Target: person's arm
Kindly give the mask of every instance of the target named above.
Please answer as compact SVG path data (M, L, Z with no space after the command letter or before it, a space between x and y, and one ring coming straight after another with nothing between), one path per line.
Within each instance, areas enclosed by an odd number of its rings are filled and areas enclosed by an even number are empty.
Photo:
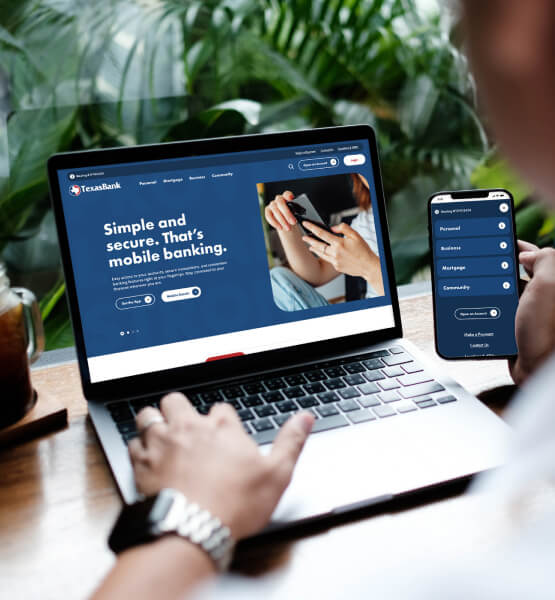
M265 526L290 481L293 470L314 420L312 415L303 412L290 418L281 429L268 456L263 456L254 441L246 434L234 409L222 402L214 405L208 416L201 416L181 393L172 393L162 399L161 412L165 421L148 426L142 437L130 441L129 448L138 490L147 496L156 494L163 488L172 488L182 492L190 500L208 511L230 529L233 539L239 540L257 532ZM106 600L126 598L166 600L184 598L197 584L217 573L211 559L196 545L175 535L170 535L157 541L132 548L122 553L111 571L93 596L93 600ZM160 411L148 406L137 415L137 427L140 432Z
M265 209L265 216L268 223L276 229L291 269L300 277L315 287L329 282L339 274L331 264L314 256L303 241L303 235L297 222L286 202L294 199L293 192L286 191L274 198Z
M509 361L509 367L513 380L520 385L532 374L555 349L555 248L540 249L535 245L519 240L519 260L531 278L525 287L520 299L516 314L515 331L518 350L518 355L515 361Z
M93 600L121 600L125 598L136 600L150 599L163 600L184 598L187 592L202 581L214 575L216 571L208 555L195 546L175 536L169 536L154 542L126 550L119 556L116 564L94 594Z
M342 237L338 237L311 223L303 222L304 226L321 239L315 239L308 236L301 237L303 241L309 244L310 250L322 260L330 264L338 272L365 279L379 295L384 295L384 289L380 263L379 259L359 233L345 223L332 227L333 232L344 235Z

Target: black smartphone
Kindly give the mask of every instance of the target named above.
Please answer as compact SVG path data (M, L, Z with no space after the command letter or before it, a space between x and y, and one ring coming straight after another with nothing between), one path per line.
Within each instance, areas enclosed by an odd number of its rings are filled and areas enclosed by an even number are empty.
M428 204L429 239L432 259L432 277L436 352L444 359L494 359L514 357L517 353L515 334L515 316L519 299L519 269L514 214L514 202L511 194L502 188L482 190L440 192L430 197Z
M307 221L316 225L337 236L331 229L329 225L325 223L323 219L314 206L307 195L305 193L298 195L294 200L286 202L288 206L300 225L306 235L318 239L312 232L305 228L302 224L303 221Z

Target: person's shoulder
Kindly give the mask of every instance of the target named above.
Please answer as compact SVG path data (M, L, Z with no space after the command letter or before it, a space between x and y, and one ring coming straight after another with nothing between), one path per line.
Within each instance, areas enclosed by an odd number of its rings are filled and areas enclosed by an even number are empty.
M371 208L365 210L361 210L354 218L351 223L351 225L357 224L369 226L374 226L374 220L373 213Z

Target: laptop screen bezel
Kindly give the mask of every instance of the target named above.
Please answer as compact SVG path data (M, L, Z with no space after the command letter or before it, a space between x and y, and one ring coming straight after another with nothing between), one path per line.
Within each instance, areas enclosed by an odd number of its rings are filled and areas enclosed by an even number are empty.
M67 294L84 394L88 400L107 400L151 394L168 390L201 385L215 381L248 376L256 372L289 367L302 363L325 360L331 356L359 350L381 341L402 336L402 329L380 169L376 137L373 129L367 124L286 132L249 135L129 147L124 147L55 154L48 161L48 174L52 205L57 226ZM394 327L241 356L93 383L90 378L71 256L58 176L58 170L116 164L191 157L325 143L343 142L368 139L379 216L394 319Z

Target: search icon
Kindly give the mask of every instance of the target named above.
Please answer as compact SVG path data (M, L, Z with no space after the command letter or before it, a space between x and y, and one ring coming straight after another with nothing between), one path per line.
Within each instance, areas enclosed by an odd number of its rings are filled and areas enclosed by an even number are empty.
M289 163L288 166L289 169L292 170L294 169L294 167L293 163Z

